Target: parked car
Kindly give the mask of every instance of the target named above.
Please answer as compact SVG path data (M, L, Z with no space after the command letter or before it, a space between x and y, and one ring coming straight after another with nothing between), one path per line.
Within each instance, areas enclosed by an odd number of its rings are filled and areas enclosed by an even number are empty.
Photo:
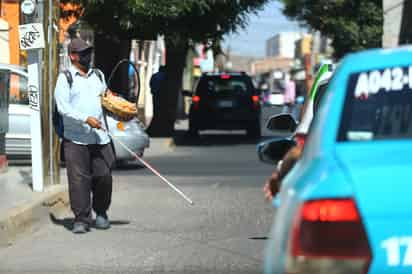
M386 50L372 50L350 55L344 59L329 85L312 124L302 157L284 179L279 192L280 201L275 215L265 259L265 273L326 273L330 274L345 273L375 274L410 273L412 265L410 258L412 224L410 220L411 207L409 186L412 145L412 125L410 117L412 109L412 51L408 48Z
M193 95L189 113L189 132L196 135L200 130L213 129L246 129L248 134L252 136L260 136L260 116L261 110L260 97L252 82L251 78L245 73L230 73L206 73L201 76L195 91ZM189 95L186 91L185 95Z
M15 79L14 84L11 84L11 92L9 110L9 131L6 135L6 153L9 159L14 160L31 160L30 112L28 96L27 83L28 73L22 68L18 68L5 65L0 65L0 70L8 70L11 75L11 79ZM118 163L123 163L129 161L133 161L134 157L121 146L117 140L121 141L125 144L134 152L141 156L149 145L149 138L143 128L143 125L136 119L126 122L116 120L108 115L107 120L110 131L116 139L114 142L115 155Z
M0 64L0 73L6 76L8 82L7 91L9 94L9 129L7 134L6 132L6 143L5 147L8 158L17 159L31 159L30 114L28 84L28 76L27 72L23 67L5 64Z
M126 121L118 121L108 115L107 119L109 130L115 138L113 142L116 158L118 165L120 165L129 161L134 161L135 159L124 147L120 145L118 141L122 142L124 144L131 150L140 156L143 156L145 149L149 147L150 142L149 137L143 128L143 124L137 119L125 122Z

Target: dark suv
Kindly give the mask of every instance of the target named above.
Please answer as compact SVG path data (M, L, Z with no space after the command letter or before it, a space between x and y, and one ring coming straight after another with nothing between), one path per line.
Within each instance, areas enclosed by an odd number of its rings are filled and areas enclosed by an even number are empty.
M189 132L197 135L199 130L212 129L246 129L249 136L260 136L260 97L252 82L251 78L247 74L243 73L206 73L201 76L194 94L192 97L192 102L189 115Z

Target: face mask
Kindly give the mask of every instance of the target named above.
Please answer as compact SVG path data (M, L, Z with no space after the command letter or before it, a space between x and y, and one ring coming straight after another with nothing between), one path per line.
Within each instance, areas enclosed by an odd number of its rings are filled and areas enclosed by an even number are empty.
M83 66L85 69L89 70L89 69L91 65L91 59L92 55L91 52L86 52L84 53L79 53L79 64Z

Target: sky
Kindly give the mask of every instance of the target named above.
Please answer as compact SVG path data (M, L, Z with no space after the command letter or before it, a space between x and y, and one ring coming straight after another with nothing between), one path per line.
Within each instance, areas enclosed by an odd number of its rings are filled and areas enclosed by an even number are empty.
M282 4L276 0L272 0L257 15L251 15L249 18L249 22L248 27L244 30L239 30L238 34L233 34L226 36L222 46L225 51L229 46L232 54L237 54L247 56L261 57L265 56L265 44L266 40L283 31L303 31L304 29L300 27L297 22L294 22L285 17L282 13Z

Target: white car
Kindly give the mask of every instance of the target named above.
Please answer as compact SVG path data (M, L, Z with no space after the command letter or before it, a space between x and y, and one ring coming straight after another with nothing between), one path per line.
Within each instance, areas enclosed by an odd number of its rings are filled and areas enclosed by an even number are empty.
M6 136L6 153L9 159L14 160L31 160L31 145L30 122L30 110L28 98L27 80L28 76L27 72L23 68L13 66L0 64L0 73L10 73L9 90L10 94L9 117L9 130ZM118 121L108 115L107 119L109 130L116 140L114 140L114 146L117 163L122 163L135 160L133 156L120 145L118 141L123 143L139 156L143 155L145 148L149 147L149 137L145 131L141 122L137 118L126 122L122 121Z
M119 141L126 145L131 151L135 152L138 156L143 156L145 149L149 147L150 142L149 137L143 128L143 124L137 119L133 119L127 122L123 121L118 121L113 118L108 116L107 121L110 133L115 137L113 141L116 158L117 162L120 163L131 161L133 161L136 159L117 141Z

